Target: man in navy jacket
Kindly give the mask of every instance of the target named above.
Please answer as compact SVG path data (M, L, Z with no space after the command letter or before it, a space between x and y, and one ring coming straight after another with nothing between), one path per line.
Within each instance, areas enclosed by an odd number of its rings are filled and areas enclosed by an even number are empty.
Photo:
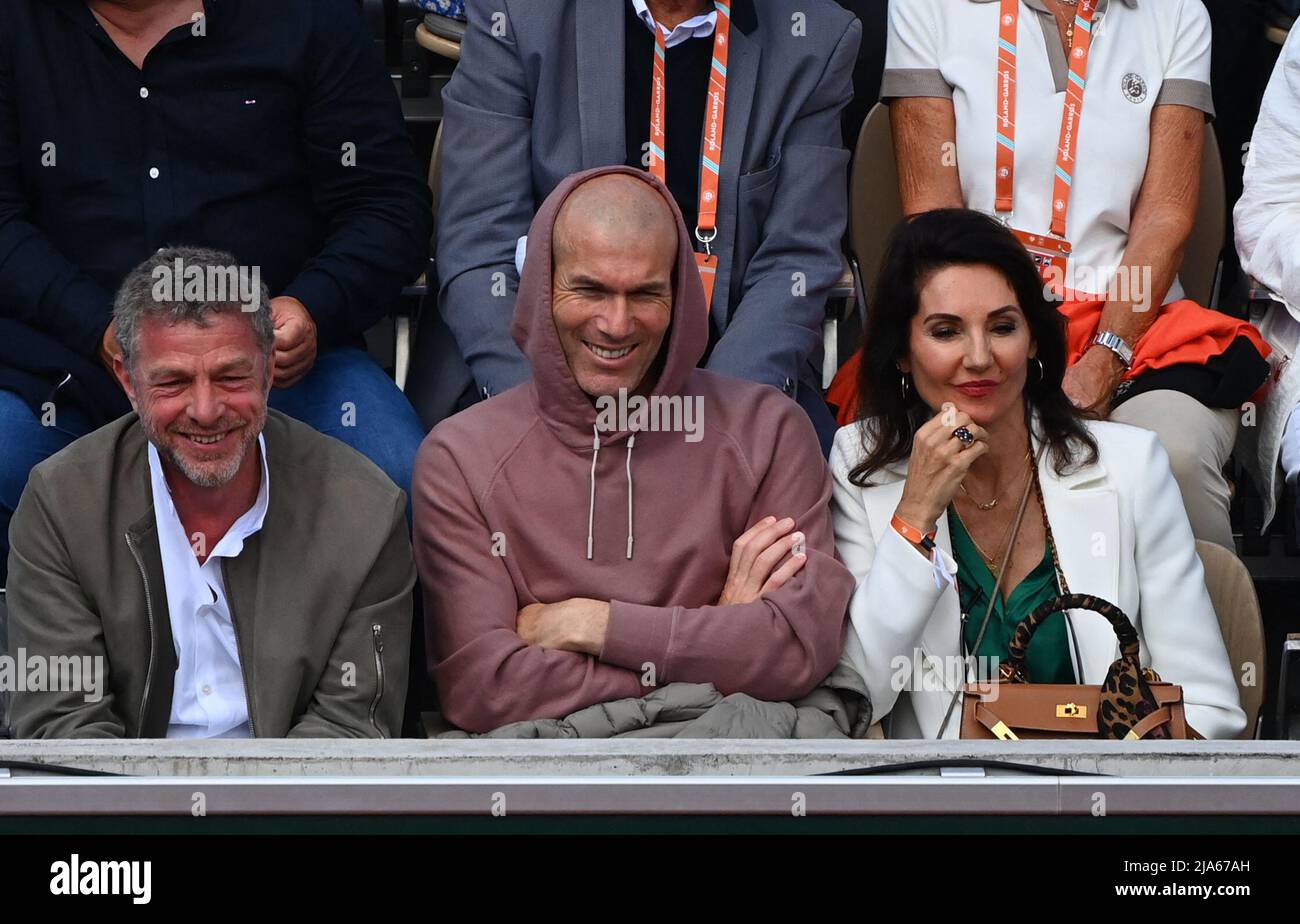
M423 429L404 397L363 351L361 337L425 265L431 219L429 194L401 117L398 100L352 0L134 0L9 0L0 6L0 563L7 553L7 524L33 464L129 408L106 368L118 346L110 324L113 293L131 269L163 246L186 243L230 251L271 290L276 331L272 406L341 439L371 457L405 490Z

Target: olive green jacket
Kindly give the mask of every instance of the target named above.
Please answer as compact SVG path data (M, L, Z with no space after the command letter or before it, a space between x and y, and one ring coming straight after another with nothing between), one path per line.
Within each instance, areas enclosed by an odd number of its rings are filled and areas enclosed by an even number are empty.
M221 563L248 697L251 732L257 737L385 737L399 734L407 681L414 568L407 525L405 495L376 466L344 444L271 410L264 431L272 491L262 529L247 539L239 556ZM9 722L16 738L166 737L177 665L154 512L145 434L135 415L127 415L72 444L35 468L11 522L8 592L10 654L23 650L29 662L35 657L102 656L107 672L102 699L91 703L83 692L20 692L11 697Z

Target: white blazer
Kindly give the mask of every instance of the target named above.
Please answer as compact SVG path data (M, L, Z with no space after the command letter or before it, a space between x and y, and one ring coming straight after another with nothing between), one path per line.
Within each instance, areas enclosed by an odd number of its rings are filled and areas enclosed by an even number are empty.
M1272 292L1281 304L1272 304L1262 316L1252 315L1251 320L1275 351L1269 359L1277 378L1258 410L1258 420L1241 428L1239 455L1259 487L1264 503L1263 523L1265 530L1274 513L1278 492L1279 453L1288 419L1300 401L1300 297L1300 260L1296 260L1296 241L1300 231L1300 107L1300 30L1291 30L1264 94L1246 162L1243 192L1233 212L1237 250L1243 270Z
M1120 424L1088 422L1099 449L1099 461L1058 477L1044 452L1039 475L1062 569L1072 592L1094 594L1119 606L1135 625L1140 636L1142 665L1154 668L1163 680L1182 685L1188 722L1207 738L1234 738L1244 729L1246 720L1183 503L1165 451L1152 432ZM957 592L949 583L938 589L930 562L889 526L905 485L906 461L876 472L865 489L851 483L848 475L864 454L857 424L839 429L832 453L834 527L838 552L857 580L843 657L867 680L876 719L891 715L890 736L936 738L953 693L962 678L959 606ZM1099 684L1119 652L1115 633L1105 618L1089 611L1069 610L1071 663L1082 664L1082 683ZM956 570L946 516L939 519L936 541L952 570ZM961 721L959 701L943 737L958 738Z

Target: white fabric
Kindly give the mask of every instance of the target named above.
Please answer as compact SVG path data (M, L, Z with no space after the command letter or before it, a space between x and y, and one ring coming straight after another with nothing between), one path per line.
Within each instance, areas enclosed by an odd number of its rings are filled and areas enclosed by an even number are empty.
M715 28L718 14L716 10L690 18L680 23L670 31L664 26L658 25L644 0L632 0L632 5L639 18L652 32L658 27L666 36L665 44L668 49L693 38L711 36Z
M1163 448L1153 433L1114 422L1088 423L1099 446L1099 462L1058 477L1046 452L1038 473L1062 568L1073 592L1093 594L1116 604L1133 620L1141 639L1143 665L1153 667L1165 680L1183 685L1188 722L1208 738L1234 738L1245 726L1233 672L1205 584L1189 523ZM837 550L859 584L850 603L851 628L843 657L866 678L876 718L897 712L890 736L936 738L955 686L943 690L944 674L927 668L898 690L899 663L962 657L958 595L952 587L936 590L929 561L889 526L905 486L906 462L874 474L867 489L851 484L848 474L863 454L856 424L839 430L830 459L834 482L832 504ZM1072 660L1082 661L1084 683L1099 684L1119 651L1114 631L1102 617L1087 611L1070 611ZM949 557L952 547L946 517L940 517L936 542ZM960 702L944 736L958 737Z
M1282 302L1253 303L1250 319L1273 350L1268 359L1274 373L1272 382L1263 399L1253 411L1253 420L1246 417L1239 432L1237 455L1244 462L1264 501L1261 532L1265 532L1275 512L1281 489L1278 464L1289 477L1293 477L1294 456L1289 450L1300 436L1300 427L1293 413L1300 404L1300 363L1294 360L1300 356L1300 323L1294 307Z
M522 278L524 264L526 259L528 236L524 235L517 239L515 253L515 267L520 278Z
M1210 20L1201 0L1163 0L1132 5L1114 2L1103 5L1096 20L1066 233L1074 248L1071 268L1084 272L1077 287L1103 295L1127 248L1132 209L1144 178L1149 154L1151 112L1166 80L1210 82ZM886 71L900 71L938 72L951 88L956 121L957 160L964 202L968 207L993 214L995 207L995 128L999 3L968 0L896 0L890 3ZM1028 232L1047 233L1051 224L1055 167L1065 92L1057 92L1042 25L1056 26L1022 1L1018 35L1017 124L1014 210L1008 217L1012 225ZM1147 86L1144 99L1132 102L1124 93L1125 77L1136 73ZM1164 301L1171 302L1184 297L1176 280ZM901 95L935 95L921 90Z
M1292 30L1268 84L1246 159L1243 193L1234 210L1237 246L1243 270L1292 305L1300 305L1300 30ZM1300 311L1292 310L1294 316L1300 321Z
M1292 359L1300 354L1300 237L1300 29L1293 30L1283 48L1263 98L1246 161L1243 193L1234 211L1237 250L1244 271L1282 299L1253 320L1275 351L1269 360L1280 374L1258 411L1256 426L1242 429L1243 454L1265 501L1265 525L1271 520L1276 500L1278 463L1289 480L1300 476L1300 418L1295 411L1300 402L1300 364Z
M1281 447L1280 458L1281 466L1287 480L1294 485L1300 484L1300 406L1296 406L1291 412L1284 430Z
M269 503L269 475L264 438L258 440L262 472L258 494L253 506L235 521L201 566L173 503L157 450L150 442L148 449L151 483L171 629L178 661L167 738L217 738L246 737L250 735L248 707L237 642L221 569L222 560L239 556L246 539L261 529Z

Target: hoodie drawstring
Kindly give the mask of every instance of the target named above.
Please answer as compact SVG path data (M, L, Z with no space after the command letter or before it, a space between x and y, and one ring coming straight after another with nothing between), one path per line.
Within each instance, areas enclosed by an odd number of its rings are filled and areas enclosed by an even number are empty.
M587 548L587 559L591 561L593 554L595 479L600 443L598 430L593 424L593 459L590 472ZM633 485L631 469L631 456L635 441L635 435L631 434L627 440L626 472L628 491L628 528L626 554L628 560L632 560L634 539L633 528Z
M631 470L631 455L635 440L635 434L629 436L627 444L626 469L628 496L628 529L626 558L631 561L633 553L633 486Z
M590 475L589 508L587 544L587 559L591 560L593 556L593 535L594 513L595 479L596 468L600 446L599 432L593 424L593 458Z

